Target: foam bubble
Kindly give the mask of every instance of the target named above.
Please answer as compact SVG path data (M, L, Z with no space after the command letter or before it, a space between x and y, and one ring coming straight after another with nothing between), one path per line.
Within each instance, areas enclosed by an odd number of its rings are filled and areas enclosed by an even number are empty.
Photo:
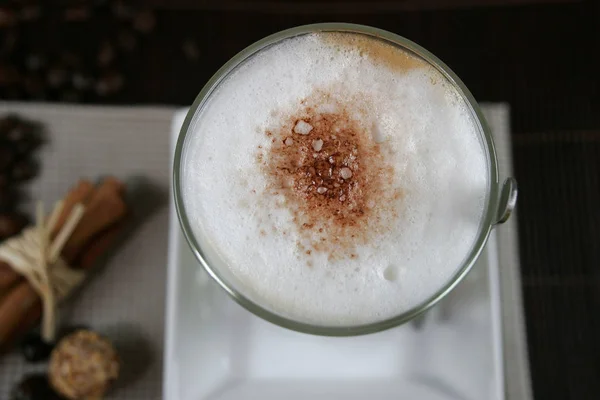
M439 73L414 56L360 35L312 34L285 40L257 54L234 71L219 87L196 117L185 147L182 171L183 202L195 235L209 256L210 262L231 276L240 290L263 306L286 316L303 321L328 325L368 323L403 312L424 301L448 281L468 254L477 236L488 183L487 161L478 135L478 127L461 97ZM279 146L291 148L307 141L308 155L316 160L328 148L327 138L313 137L320 128L300 119L289 125L289 137L279 137L285 120L308 107L305 99L315 99L315 93L326 93L326 101L316 105L316 122L340 111L340 105L352 104L350 110L386 165L392 166L393 174L386 175L386 192L402 194L364 200L369 232L343 251L336 249L340 242L324 236L323 247L313 246L323 238L316 229L307 234L298 227L297 205L284 192L295 182L281 182L281 188L274 188L264 168L271 150ZM339 174L349 181L360 178L360 170L348 168ZM325 197L339 187L315 185L314 193ZM344 134L343 127L331 131L331 141Z

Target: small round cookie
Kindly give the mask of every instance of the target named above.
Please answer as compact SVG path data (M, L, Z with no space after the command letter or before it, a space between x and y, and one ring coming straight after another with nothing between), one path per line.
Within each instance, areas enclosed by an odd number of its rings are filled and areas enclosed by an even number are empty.
M94 332L87 330L79 330L62 339L55 348L51 355L49 370L49 380L54 389L67 398L72 400L87 399L101 399L109 388L111 383L119 376L119 358L112 344L106 339Z

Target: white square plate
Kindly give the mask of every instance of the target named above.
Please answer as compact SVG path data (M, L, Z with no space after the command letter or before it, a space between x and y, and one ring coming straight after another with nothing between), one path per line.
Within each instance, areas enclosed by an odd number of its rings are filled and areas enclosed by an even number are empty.
M501 320L498 280L498 265L496 235L492 234L486 249L471 273L447 298L418 321L375 334L350 338L334 338L306 335L275 326L253 315L234 302L208 275L197 262L184 239L173 206L171 209L167 301L167 337L165 353L165 400L302 399L345 399L496 400L504 399ZM174 120L172 139L174 143L185 114L180 111Z

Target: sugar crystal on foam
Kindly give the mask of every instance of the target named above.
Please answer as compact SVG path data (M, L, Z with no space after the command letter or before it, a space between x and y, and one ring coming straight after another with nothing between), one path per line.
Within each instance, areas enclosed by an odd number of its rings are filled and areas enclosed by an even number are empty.
M397 70L351 46L336 44L321 34L288 39L261 52L238 68L219 87L194 121L192 134L188 136L182 170L182 185L184 205L195 235L205 249L210 249L210 262L228 273L240 290L263 306L294 319L326 325L368 323L398 314L425 300L447 282L461 264L476 239L487 187L487 164L479 138L477 126L459 95L438 72L415 59L411 68ZM256 147L268 148L272 144L264 132L280 122L281 116L293 113L301 100L325 87L336 100L362 93L368 94L372 121L365 121L373 140L381 143L387 161L395 167L391 184L404 188L405 196L395 206L398 212L392 228L376 232L376 239L355 249L356 257L331 260L326 253L314 251L309 255L297 245L307 242L295 225L282 194L265 194L268 181L256 160ZM320 113L336 113L336 104L326 103L317 108ZM300 135L309 134L313 126L297 126ZM369 206L376 210L383 205L371 199ZM282 143L292 146L295 141L291 138ZM324 186L316 193L325 194ZM350 178L351 170L342 173ZM314 151L323 144L316 142Z

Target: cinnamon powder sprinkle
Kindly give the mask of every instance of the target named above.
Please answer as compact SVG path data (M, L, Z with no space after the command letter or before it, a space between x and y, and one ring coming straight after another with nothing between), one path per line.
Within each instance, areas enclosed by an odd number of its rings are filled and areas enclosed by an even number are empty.
M356 258L355 246L367 243L389 228L389 214L397 216L392 200L402 195L399 189L391 188L395 169L387 163L383 155L379 144L374 141L369 130L355 118L357 110L367 113L362 107L363 101L342 104L335 102L334 107L321 107L324 102L331 104L331 98L322 92L318 92L302 101L297 112L282 119L278 129L270 129L264 134L275 139L270 148L258 152L257 159L269 181L265 193L279 192L285 196L285 205L292 213L294 222L302 236L304 244L312 248L305 253L311 255L311 250L327 253L331 259L345 257Z

